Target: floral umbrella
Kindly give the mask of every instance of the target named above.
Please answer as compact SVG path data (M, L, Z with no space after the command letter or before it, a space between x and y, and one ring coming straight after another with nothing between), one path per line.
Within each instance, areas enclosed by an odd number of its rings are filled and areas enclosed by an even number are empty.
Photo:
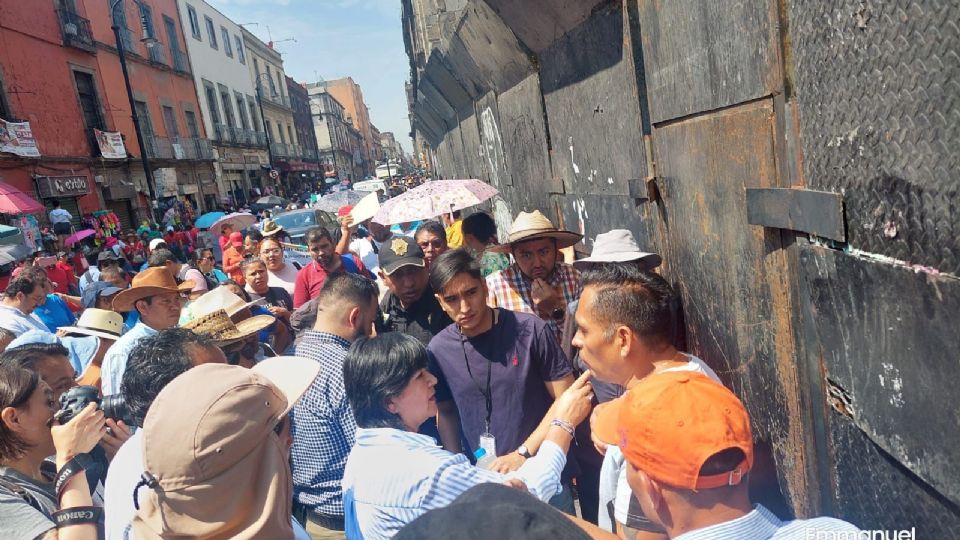
M373 221L385 225L433 218L443 214L477 205L495 196L498 192L495 188L484 182L474 179L462 180L439 180L427 182L383 203L378 213L374 216Z
M350 190L345 190L330 194L319 199L315 204L315 208L319 209L326 212L335 213L342 207L349 205L351 206L357 204L367 193Z
M234 231L240 231L257 222L257 220L255 216L249 213L243 212L236 212L227 215L217 220L217 221L210 225L209 230L217 234L221 234L221 227L228 224L233 227Z

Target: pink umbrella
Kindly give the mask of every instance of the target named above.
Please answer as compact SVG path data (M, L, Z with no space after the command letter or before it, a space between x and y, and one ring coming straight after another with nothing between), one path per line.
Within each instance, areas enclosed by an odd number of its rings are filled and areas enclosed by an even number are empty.
M0 181L0 212L8 214L16 214L41 212L45 209L43 205L31 197L7 183Z
M65 241L65 245L69 246L84 239L96 234L96 231L91 229L85 229L76 232L68 237Z
M443 214L477 205L495 196L498 192L495 188L484 182L474 179L462 180L439 180L427 182L383 203L372 221L386 225L433 218Z
M222 217L209 226L209 230L220 235L222 226L229 224L232 226L235 231L240 231L257 222L256 216L246 212L235 212Z

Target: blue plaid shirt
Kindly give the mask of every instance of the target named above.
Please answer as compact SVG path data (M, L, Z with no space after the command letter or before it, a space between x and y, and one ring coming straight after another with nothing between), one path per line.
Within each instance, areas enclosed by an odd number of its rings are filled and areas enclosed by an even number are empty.
M291 412L291 431L294 443L290 452L294 487L294 500L318 513L334 516L343 516L341 483L348 456L355 442L357 427L345 391L342 372L344 358L351 343L343 338L325 332L307 331L296 349L296 356L312 359L321 364L320 373Z

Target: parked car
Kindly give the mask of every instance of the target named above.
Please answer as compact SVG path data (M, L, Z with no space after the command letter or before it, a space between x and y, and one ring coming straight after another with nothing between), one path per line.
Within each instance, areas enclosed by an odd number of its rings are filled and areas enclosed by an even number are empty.
M283 227L284 231L289 235L291 243L304 245L303 238L307 230L319 225L324 227L332 232L335 228L339 226L335 215L321 210L313 209L301 209L285 212L274 217L274 221L279 225Z

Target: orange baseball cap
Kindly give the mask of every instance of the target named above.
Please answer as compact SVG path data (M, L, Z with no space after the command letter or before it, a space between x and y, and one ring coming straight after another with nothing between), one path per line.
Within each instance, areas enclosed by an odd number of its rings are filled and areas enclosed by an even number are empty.
M650 375L633 387L622 397L608 403L596 413L593 425L594 434L602 440L617 444L629 462L655 480L669 486L697 491L739 484L753 464L753 445L749 417L742 403L729 389L700 373L674 371ZM709 476L700 476L700 470L705 461L715 454L731 448L739 448L746 457L734 470Z

